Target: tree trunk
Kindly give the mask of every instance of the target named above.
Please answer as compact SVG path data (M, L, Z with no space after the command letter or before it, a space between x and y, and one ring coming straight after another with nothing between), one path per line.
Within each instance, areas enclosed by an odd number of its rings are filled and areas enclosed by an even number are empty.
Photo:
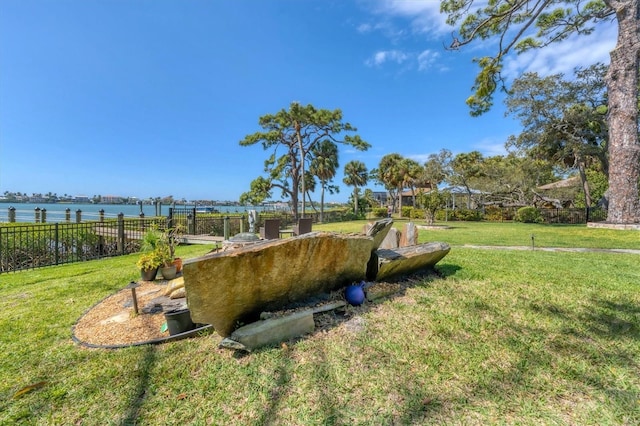
M611 61L606 78L609 100L609 192L610 196L607 222L619 224L640 223L640 204L638 186L640 175L640 145L638 137L638 84L640 60L640 37L639 0L624 1L606 0L616 11L619 32L616 48L610 53Z
M304 218L306 209L305 202L305 196L306 192L305 183L305 153L300 133L301 127L300 123L296 121L294 124L294 126L299 147L301 176L300 177L301 181L302 207L301 217ZM298 191L297 186L293 191ZM298 219L298 215L296 213L296 220ZM296 201L296 209L297 207L297 199Z
M358 200L359 196L358 187L356 186L354 186L354 190L353 194L354 198L354 212L357 219L358 216Z
M592 203L590 191L586 175L585 166L584 162L581 157L577 160L578 168L582 186L584 192L585 200L585 207L589 209Z
M321 195L320 215L320 222L323 223L324 223L324 198L325 188L325 184L326 183L322 182Z

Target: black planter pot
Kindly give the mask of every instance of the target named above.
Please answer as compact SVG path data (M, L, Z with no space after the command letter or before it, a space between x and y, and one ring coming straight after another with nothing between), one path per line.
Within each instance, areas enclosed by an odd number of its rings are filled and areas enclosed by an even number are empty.
M195 329L195 325L191 319L189 309L183 309L181 310L169 311L164 314L167 323L167 327L171 336Z
M155 278L158 271L158 267L154 269L146 270L141 270L141 279L145 281L153 281Z

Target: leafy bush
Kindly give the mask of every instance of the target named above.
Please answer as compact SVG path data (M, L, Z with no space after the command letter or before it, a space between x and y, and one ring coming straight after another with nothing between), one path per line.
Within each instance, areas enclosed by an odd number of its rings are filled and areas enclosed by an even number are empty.
M371 210L371 214L376 218L385 218L387 215L387 208L374 208Z
M537 208L533 207L523 207L517 210L514 220L518 222L529 223L543 223L544 221L541 212Z
M413 219L424 219L425 217L425 211L422 209L413 208L411 212L411 216L409 216Z
M513 220L515 210L512 208L506 208L495 206L487 206L485 209L484 219L488 221L509 221Z

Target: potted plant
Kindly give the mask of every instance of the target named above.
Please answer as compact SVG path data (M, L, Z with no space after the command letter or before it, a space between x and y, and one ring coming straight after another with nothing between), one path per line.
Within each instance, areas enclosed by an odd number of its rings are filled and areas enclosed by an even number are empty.
M154 280L159 268L163 263L163 260L160 249L162 244L163 237L163 233L158 230L157 226L153 225L144 232L141 241L140 250L141 254L136 264L140 270L142 279L147 281Z
M141 254L136 263L136 266L140 269L141 273L141 279L146 281L150 281L154 280L158 270L162 263L162 258L160 257L158 252L156 250L147 252Z
M165 279L171 279L175 278L177 272L176 265L172 262L174 262L174 257L171 250L167 244L161 244L156 251L160 259L160 271Z
M175 255L175 248L180 242L179 237L182 232L182 227L179 225L168 229L167 229L162 233L157 245L157 250L159 251L162 261L161 272L165 279L173 279L179 271L177 263L181 264L181 260L178 263Z
M169 250L169 254L172 260L172 263L176 265L176 270L178 273L181 272L182 266L182 259L175 256L175 248L180 244L180 238L183 233L184 229L181 224L177 224L176 226L169 228L165 231L165 240Z

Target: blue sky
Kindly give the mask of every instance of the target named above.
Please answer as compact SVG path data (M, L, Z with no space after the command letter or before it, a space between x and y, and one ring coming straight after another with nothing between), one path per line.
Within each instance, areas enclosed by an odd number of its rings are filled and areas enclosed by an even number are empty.
M452 34L438 11L439 1L345 0L1 0L0 5L0 190L81 195L108 194L146 198L172 195L177 198L236 200L262 172L267 153L260 145L241 147L238 141L259 130L258 117L287 108L292 101L327 109L341 108L344 117L372 147L364 153L340 147L340 166L357 159L375 169L383 155L395 152L422 162L431 154L445 148L457 153L477 150L486 155L502 154L507 136L519 133L519 124L505 115L500 97L492 111L476 119L470 116L466 104L477 68L471 58L493 52L491 40L456 52L444 50ZM592 36L574 39L548 49L508 59L505 68L510 79L526 71L570 73L575 66L608 61L616 36L615 24L599 28ZM343 185L341 170L334 182L342 186L340 193L326 198L330 201L346 201L352 189ZM371 183L370 189L383 190Z

